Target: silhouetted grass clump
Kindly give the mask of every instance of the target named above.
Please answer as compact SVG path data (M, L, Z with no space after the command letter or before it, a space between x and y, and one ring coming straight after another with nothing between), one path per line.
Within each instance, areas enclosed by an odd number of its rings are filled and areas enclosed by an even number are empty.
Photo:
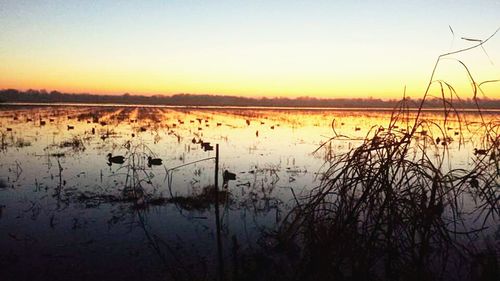
M282 278L301 280L449 280L454 278L476 280L495 280L499 275L499 250L490 245L478 243L477 239L492 225L498 224L498 217L500 213L500 171L499 166L500 144L500 124L495 121L482 123L476 133L481 133L484 148L475 149L472 163L467 167L454 169L445 164L450 153L448 146L452 141L464 142L462 131L468 129L460 113L452 105L458 97L453 87L444 81L434 79L435 67L418 111L412 115L406 98L399 102L387 127L373 127L362 143L344 154L334 156L329 162L320 185L298 203L274 237L273 249L299 247L301 255L287 260L291 270ZM443 121L439 123L424 118L421 110L425 105L431 85L438 85L441 90ZM482 83L476 83L466 66L459 61L470 77L474 100ZM452 120L460 124L455 141L449 134L448 125ZM437 59L436 66L444 57L482 46L489 38L469 48L442 55ZM283 266L283 260L275 261L277 266ZM340 137L335 130L333 140Z

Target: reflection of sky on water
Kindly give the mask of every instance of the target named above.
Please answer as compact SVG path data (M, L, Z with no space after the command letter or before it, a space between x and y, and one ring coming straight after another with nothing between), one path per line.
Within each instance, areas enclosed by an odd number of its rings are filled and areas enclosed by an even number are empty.
M93 269L87 274L98 277L114 272L128 278L136 274L153 278L163 275L160 255L151 246L151 235L167 243L160 247L172 259L176 254L187 258L198 266L205 261L211 269L215 249L213 208L202 210L189 210L173 204L150 207L140 213L149 235L144 230L137 214L131 211L129 204L115 202L96 205L77 200L82 192L119 195L127 180L127 168L119 165L107 166L106 154L129 155L134 148L139 158L135 158L152 182L143 184L144 188L156 197L185 196L200 194L204 187L213 183L214 160L200 162L174 170L170 189L166 180L166 170L215 155L215 151L204 151L197 142L202 141L220 144L220 168L236 173L238 179L230 183L231 203L223 207L224 236L227 245L234 234L243 247L254 246L263 227L271 227L281 220L294 202L293 195L301 196L319 184L319 173L328 153L339 154L359 144L373 126L386 126L391 113L380 111L229 109L208 109L60 106L55 107L5 106L0 109L1 154L0 179L5 187L1 189L0 248L5 249L0 260L19 274L23 274L22 264L31 263L41 268L48 265L59 267L60 272ZM466 143L458 150L458 124L451 122L446 130L454 140L448 146L450 152L445 159L445 167L466 167L474 160L473 147L481 147L481 139L475 139L475 124L480 118L473 114L466 114L472 133L462 131ZM350 136L352 140L339 139L319 150L316 154L311 153L332 136L332 119L337 133ZM162 158L164 166L145 167L147 155ZM426 119L442 123L442 116L427 111ZM418 142L429 146L429 150L441 154L428 139ZM497 114L486 114L486 119L499 119ZM61 259L79 262L61 263ZM428 134L438 135L434 128Z

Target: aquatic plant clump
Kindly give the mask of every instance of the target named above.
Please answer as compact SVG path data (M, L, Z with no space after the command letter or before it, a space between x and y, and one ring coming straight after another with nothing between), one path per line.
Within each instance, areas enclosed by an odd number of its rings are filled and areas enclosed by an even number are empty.
M453 106L453 99L457 97L453 87L442 81L434 80L434 70L419 111L411 117L405 97L397 106L387 127L374 127L361 144L344 154L337 155L328 161L328 167L323 174L321 184L300 201L281 226L276 236L277 245L297 245L301 248L300 257L292 261L294 267L293 276L300 280L448 280L453 278L491 280L500 273L498 264L500 249L488 236L499 220L500 210L500 173L498 156L500 152L500 128L497 122L484 122L476 133L482 133L483 148L476 148L471 163L468 167L455 168L446 164L449 156L448 146L453 140L446 127L452 117L460 124L464 123L462 117ZM425 119L421 114L430 86L437 83L441 88L443 104L443 120L439 122ZM462 130L468 130L465 122L454 135L462 145L465 140L460 138ZM474 99L480 85L471 77ZM343 136L336 133L334 121L333 126L334 136L330 141ZM468 48L450 54L472 49ZM466 66L462 64L466 71L470 74ZM475 46L481 46L486 40Z

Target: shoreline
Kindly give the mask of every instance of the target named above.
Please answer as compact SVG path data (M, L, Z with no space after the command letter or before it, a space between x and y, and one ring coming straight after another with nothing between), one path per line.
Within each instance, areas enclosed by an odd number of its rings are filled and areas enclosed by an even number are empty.
M254 110L299 110L322 111L358 111L362 110L369 111L393 111L395 107L318 107L306 106L302 107L292 106L254 106L250 105L246 106L220 105L221 106L209 105L163 105L119 103L82 103L62 102L56 103L34 102L4 102L0 104L0 108L6 106L44 106L48 107L55 106L96 107L134 107L157 108L189 109L231 109ZM500 113L500 108L480 108L480 112ZM422 108L422 111L431 112L441 111L445 108L433 107L429 107L427 108ZM479 110L476 108L455 108L460 111L471 112L473 113ZM419 107L410 107L408 111L418 111Z

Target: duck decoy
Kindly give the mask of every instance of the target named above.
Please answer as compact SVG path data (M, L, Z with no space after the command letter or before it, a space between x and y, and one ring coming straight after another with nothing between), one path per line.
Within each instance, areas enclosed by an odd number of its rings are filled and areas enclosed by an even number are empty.
M108 165L111 166L111 164L123 164L125 161L125 157L123 156L112 156L111 152L110 154L109 152L107 156L108 160Z
M355 131L360 131L362 129L359 127L355 127Z
M223 124L218 122L218 123L215 125L220 126Z
M250 125L250 120L247 119L246 122L247 125Z
M485 149L480 149L474 148L474 155L485 155L487 154L487 150Z
M153 158L150 156L148 156L148 167L155 166L163 165L162 164L162 159L158 158Z
M229 170L225 170L223 173L223 181L236 180L236 174L228 171Z
M269 128L273 130L274 130L275 126L274 125Z
M225 188L227 188L230 180L236 180L236 174L225 170L223 173L223 183L222 187Z
M67 130L73 130L74 128L75 127L71 125L67 125Z
M202 147L204 151L211 151L213 150L213 146L209 144L211 143L207 142L201 142L201 147Z
M11 132L12 130L12 128L6 128L6 131Z

